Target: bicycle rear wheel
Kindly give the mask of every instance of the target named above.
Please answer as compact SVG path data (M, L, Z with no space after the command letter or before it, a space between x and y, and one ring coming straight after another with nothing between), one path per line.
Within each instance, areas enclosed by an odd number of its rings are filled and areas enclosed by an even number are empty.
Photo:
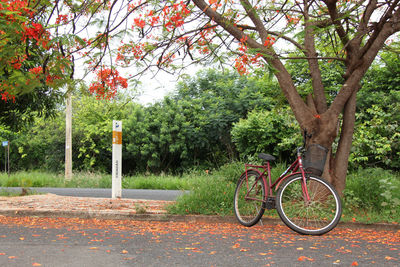
M341 202L339 196L334 188L330 184L319 177L312 176L305 179L310 200L306 201L303 195L302 184L303 177L299 174L287 180L280 188L277 193L276 204L277 211L280 217L287 226L298 233L312 235L322 235L332 230L339 222L342 212Z
M248 227L255 225L261 218L264 213L265 209L264 198L265 200L265 186L262 177L259 177L260 174L255 171L247 171L247 178L245 172L238 181L234 196L234 210L236 217L241 224Z

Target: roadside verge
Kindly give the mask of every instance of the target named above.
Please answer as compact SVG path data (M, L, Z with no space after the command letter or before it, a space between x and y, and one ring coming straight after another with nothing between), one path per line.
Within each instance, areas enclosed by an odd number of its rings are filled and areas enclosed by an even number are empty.
M237 223L237 219L232 216L198 215L175 215L167 214L166 207L174 203L174 201L146 200L134 199L124 199L96 198L80 197L60 196L52 194L47 194L43 195L32 195L17 197L0 197L0 216L37 217L49 217L54 218L61 217L70 218L120 220L158 221L197 222L220 223ZM354 222L340 222L338 227L356 229L361 228L379 230L389 230L396 231L400 230L400 224L386 224L382 223L376 224L366 224ZM264 217L261 224L268 225L284 224L278 218L268 218Z

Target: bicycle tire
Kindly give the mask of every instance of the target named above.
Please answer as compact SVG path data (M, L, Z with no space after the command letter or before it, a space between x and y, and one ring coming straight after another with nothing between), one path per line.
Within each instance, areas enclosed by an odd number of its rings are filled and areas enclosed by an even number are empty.
M259 178L260 174L258 172L249 170L240 177L238 182L236 188L234 196L234 209L235 215L238 220L241 224L245 226L250 227L254 225L260 220L264 213L265 209L265 186L262 178ZM245 195L250 191L249 196L253 199L245 199ZM255 187L253 185L256 183Z
M341 217L342 211L341 200L335 188L322 178L314 176L306 178L307 187L311 200L307 204L304 200L303 193L301 186L302 182L302 175L300 174L289 178L282 184L277 193L276 202L276 208L279 215L283 222L291 229L301 234L312 235L322 235L332 230L338 223Z

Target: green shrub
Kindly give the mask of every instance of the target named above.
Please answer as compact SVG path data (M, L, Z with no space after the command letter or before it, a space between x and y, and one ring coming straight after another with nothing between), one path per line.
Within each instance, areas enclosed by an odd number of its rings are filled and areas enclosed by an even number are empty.
M349 159L350 167L375 166L387 169L389 168L398 170L400 167L400 151L400 127L398 115L386 111L386 107L384 106L373 105L361 113L357 114L358 124L355 128L353 141L352 152ZM400 105L397 102L397 107L392 110L398 110ZM398 93L398 98L400 98L400 94Z
M347 212L356 212L360 210L370 210L375 211L387 216L392 217L400 216L400 176L389 171L377 168L373 169L362 169L347 176L346 188L344 191L344 205Z
M290 160L292 156L292 152L301 142L301 136L298 124L289 108L282 108L269 111L266 110L260 111L255 110L249 113L247 119L242 119L237 123L235 123L231 132L232 140L235 144L237 149L242 157L250 155L255 155L261 152L272 154L282 161Z

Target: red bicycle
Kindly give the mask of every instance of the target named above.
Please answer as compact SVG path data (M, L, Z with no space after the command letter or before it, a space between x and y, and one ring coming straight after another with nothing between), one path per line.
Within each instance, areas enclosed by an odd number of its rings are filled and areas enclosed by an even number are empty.
M316 144L311 144L306 151L301 147L297 149L297 158L272 184L270 163L276 159L272 156L264 153L259 154L259 158L265 161L262 165L245 164L245 170L238 181L234 197L234 211L237 218L241 224L249 227L254 225L260 220L264 213L265 209L276 209L283 222L291 229L301 234L314 235L321 235L330 231L338 224L342 213L341 200L335 188L326 181L314 173L319 171L318 175L322 174L323 167L328 149ZM276 192L276 196L272 193Z

